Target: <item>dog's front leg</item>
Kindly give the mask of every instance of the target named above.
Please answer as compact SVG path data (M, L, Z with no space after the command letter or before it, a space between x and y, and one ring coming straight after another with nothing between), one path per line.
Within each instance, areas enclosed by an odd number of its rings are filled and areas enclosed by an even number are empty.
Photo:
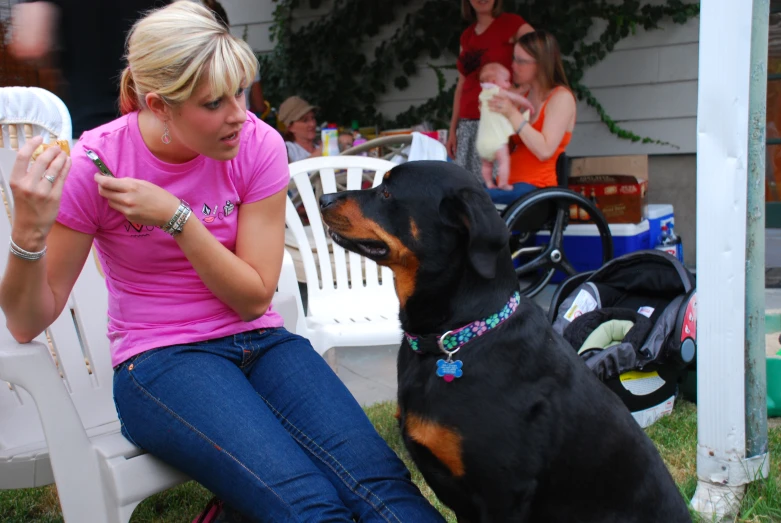
M481 496L481 510L480 523L527 523L531 521L530 516L531 506L537 486L537 480L528 480L521 482L509 480L505 482L498 481L495 488Z

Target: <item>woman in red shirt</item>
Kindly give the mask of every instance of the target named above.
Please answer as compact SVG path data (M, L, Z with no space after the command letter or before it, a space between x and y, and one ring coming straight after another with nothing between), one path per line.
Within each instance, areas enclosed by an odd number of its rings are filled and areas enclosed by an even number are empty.
M512 60L513 44L521 36L534 30L520 15L502 12L502 0L462 0L462 15L471 24L460 36L460 52L457 63L459 75L454 97L454 103L447 145L448 152L457 164L472 172L478 179L482 180L480 159L475 146L478 124L480 116L478 98L480 91L479 72L482 66L490 62L497 62L510 69Z
M497 94L488 102L491 109L502 114L509 120L516 132L510 139L510 173L509 182L514 188L510 191L499 189L487 189L494 203L510 204L525 194L539 188L557 185L556 162L559 155L564 152L570 141L576 121L576 100L569 87L564 71L558 44L554 36L546 31L535 31L520 38L514 47L513 64L514 83L529 86L526 97L534 109L528 122L515 103L504 93Z

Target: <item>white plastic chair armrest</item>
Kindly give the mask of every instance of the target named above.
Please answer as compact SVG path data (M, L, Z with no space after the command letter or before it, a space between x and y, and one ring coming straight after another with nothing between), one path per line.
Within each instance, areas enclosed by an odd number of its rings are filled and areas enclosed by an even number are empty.
M5 339L0 344L0 379L25 389L33 398L40 418L49 451L50 458L64 513L79 513L83 508L78 506L87 485L100 484L100 473L97 456L90 442L74 404L50 356L48 347L39 342L21 344ZM93 510L95 506L101 507L105 501L101 499L93 499L88 507ZM71 471L79 471L74 481Z
M26 344L21 344L8 340L0 342L0 380L6 381L23 388L31 395L36 405L50 449L52 444L68 440L68 448L75 437L82 440L84 444L90 443L76 409L45 345L36 341ZM62 434L68 434L68 438L61 438Z

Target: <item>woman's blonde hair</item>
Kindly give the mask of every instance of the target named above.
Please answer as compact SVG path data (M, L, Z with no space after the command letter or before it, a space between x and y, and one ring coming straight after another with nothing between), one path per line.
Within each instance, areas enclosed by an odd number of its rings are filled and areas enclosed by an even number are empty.
M516 44L532 57L537 62L537 74L543 89L549 90L559 86L570 88L564 69L559 46L555 37L549 32L542 30L537 30L520 36Z
M461 10L462 18L468 22L475 22L477 19L476 13L469 0L462 0ZM497 18L503 11L503 0L495 0L493 8L491 13L493 18Z
M121 74L120 87L120 109L123 115L146 107L145 96L149 93L158 93L166 103L172 106L180 104L189 98L200 81L207 75L211 93L215 99L229 94L233 96L240 88L248 86L257 73L258 62L251 48L243 41L232 36L224 25L217 20L209 9L191 0L178 0L166 7L152 11L135 23L128 36L126 43L126 57L128 65Z

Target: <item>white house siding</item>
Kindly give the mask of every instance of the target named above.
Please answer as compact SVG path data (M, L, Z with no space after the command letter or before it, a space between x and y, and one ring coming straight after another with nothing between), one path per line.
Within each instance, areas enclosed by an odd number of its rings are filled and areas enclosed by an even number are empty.
M637 34L621 41L605 59L586 71L584 81L612 118L621 126L641 136L648 136L675 144L678 148L658 145L634 143L614 137L600 121L596 111L582 102L578 106L578 122L569 150L574 156L648 153L646 154L669 154L694 153L696 149L696 123L699 19L694 19L683 25L668 23L660 29L648 31L639 30Z

